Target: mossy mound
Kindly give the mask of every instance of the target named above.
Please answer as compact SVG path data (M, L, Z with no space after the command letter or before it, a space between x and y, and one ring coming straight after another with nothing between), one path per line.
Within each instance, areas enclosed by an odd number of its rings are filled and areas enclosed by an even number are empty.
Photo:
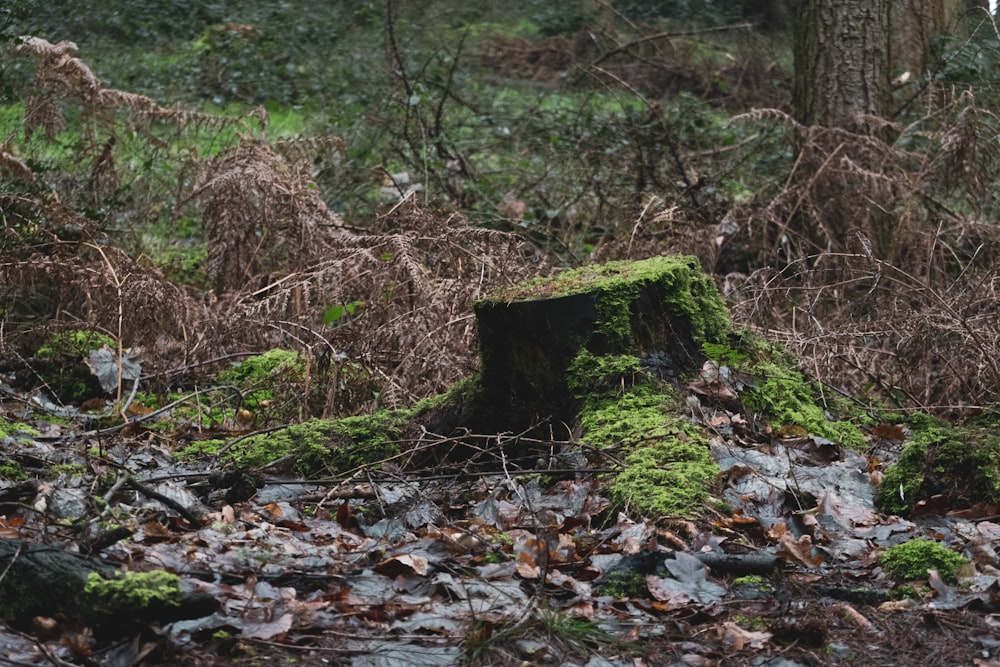
M886 470L884 478L876 493L876 505L884 512L905 515L920 501L936 495L946 495L952 508L965 507L977 502L994 502L1000 499L1000 438L991 417L980 417L959 426L925 415L914 415L908 423L910 434L899 459Z
M218 456L229 465L248 470L265 468L283 459L281 467L304 477L339 474L365 466L373 466L398 453L405 442L409 430L420 431L422 425L433 425L433 429L440 429L447 423L447 430L458 427L478 395L478 376L471 376L454 385L448 392L419 402L410 409L381 410L372 414L328 419L314 419L237 440L230 447L222 440L206 440L195 442L177 454L179 458L189 461Z
M101 614L112 615L127 610L145 610L152 606L157 607L176 607L181 605L182 597L179 576L163 571L144 572L125 572L116 577L107 579L95 572L90 573L84 592L93 610Z
M970 561L957 553L932 539L918 538L889 548L879 559L881 566L886 573L894 578L907 581L928 578L927 569L934 569L944 579L954 580L957 570Z
M440 434L521 432L542 423L578 425L585 444L615 452L625 465L609 482L610 495L620 505L648 515L694 516L710 500L719 474L702 428L687 418L677 390L696 376L708 353L752 378L742 389L745 406L780 428L788 425L855 447L865 440L855 425L830 419L819 388L804 377L790 355L747 334L734 333L717 287L691 257L659 257L637 262L619 262L578 269L503 290L476 304L482 344L483 372L456 384L450 391L406 410L381 411L369 416L311 421L242 440L222 455L228 462L244 468L259 468L288 457L293 470L302 475L335 474L380 462L400 451L411 434L428 431ZM249 365L265 377L295 371L295 358L271 354L277 365ZM240 383L252 375L232 375Z
M861 450L867 445L867 439L856 423L841 418L850 416L857 411L835 392L823 392L816 382L808 379L800 369L794 356L779 346L762 340L745 331L731 337L731 346L707 345L707 352L722 365L729 365L748 380L741 397L743 404L752 412L759 413L777 433L799 431L802 435L809 434L819 436L851 448Z
M373 465L397 453L402 429L413 417L412 410L383 410L373 414L336 419L314 419L269 433L259 434L240 441L223 455L223 459L240 468L255 469L262 468L280 459L288 459L288 468L305 477L327 474L338 474L365 465Z

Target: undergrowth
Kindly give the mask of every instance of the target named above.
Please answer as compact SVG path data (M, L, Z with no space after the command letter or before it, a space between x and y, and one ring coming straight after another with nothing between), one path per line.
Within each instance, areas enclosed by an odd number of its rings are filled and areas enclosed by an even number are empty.
M2 107L0 286L4 350L24 354L54 329L83 328L108 332L120 348L143 347L145 371L167 388L184 373L230 353L285 348L305 355L300 385L309 407L299 417L350 415L433 395L475 369L475 328L469 305L488 290L548 271L548 267L681 252L695 255L731 298L734 318L799 354L808 373L869 404L963 413L995 401L1000 393L999 240L993 223L1000 209L995 70L1000 34L987 24L965 41L942 41L938 71L897 91L898 112L873 136L798 125L788 114L788 54L745 24L699 34L655 12L637 23L607 7L551 7L526 0L509 12L484 13L433 3L423 12L397 4L316 10L312 23L293 45L280 30L293 19L286 6L275 10L273 26L252 8L237 21L205 10L165 23L170 6L113 19L79 41L101 60L100 68L79 57L76 44L37 36L16 40L0 60L8 81ZM64 13L18 14L17 28L68 26L85 33L85 14L105 11L98 0ZM307 46L322 26L333 26L335 82ZM379 34L377 57L362 35Z

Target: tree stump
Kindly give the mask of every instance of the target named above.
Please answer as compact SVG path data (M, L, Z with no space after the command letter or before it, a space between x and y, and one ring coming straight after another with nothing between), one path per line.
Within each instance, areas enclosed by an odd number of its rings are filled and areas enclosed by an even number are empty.
M665 379L675 379L679 373L696 370L705 358L701 348L703 342L724 341L730 327L727 310L713 280L702 272L696 258L687 256L666 256L631 262L615 262L563 272L554 277L526 283L492 294L475 305L481 348L481 388L477 424L496 431L523 430L547 421L572 424L582 400L573 391L571 373L588 373L588 359L629 354L639 359L643 369Z

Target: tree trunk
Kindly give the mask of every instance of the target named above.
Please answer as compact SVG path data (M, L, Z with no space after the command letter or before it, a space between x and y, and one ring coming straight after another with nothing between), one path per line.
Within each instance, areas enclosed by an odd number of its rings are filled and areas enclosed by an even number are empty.
M885 117L889 109L890 95L888 36L889 0L811 0L798 3L794 47L795 74L793 92L794 114L799 123L864 131L871 125L864 120L864 116Z
M13 539L0 538L0 617L21 626L27 625L34 615L63 616L81 624L93 626L99 634L118 635L130 632L140 626L157 621L162 623L208 615L215 611L217 604L213 597L204 594L179 591L169 600L165 594L126 596L112 600L98 597L87 589L92 573L112 582L123 575L119 565L99 558L70 553L54 547Z
M949 33L960 38L969 35L965 19L970 8L970 0L908 0L904 2L891 2L889 12L889 44L891 68L894 76L908 71L913 76L924 76L935 64L931 61L933 38ZM980 17L986 17L980 12Z

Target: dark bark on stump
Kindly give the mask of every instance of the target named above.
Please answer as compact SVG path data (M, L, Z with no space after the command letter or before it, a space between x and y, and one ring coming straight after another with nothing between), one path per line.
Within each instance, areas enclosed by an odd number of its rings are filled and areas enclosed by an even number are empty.
M617 263L567 272L548 282L488 298L476 304L482 362L480 410L474 421L488 432L521 431L547 420L554 424L573 424L581 401L570 386L571 367L585 350L596 358L608 355L631 355L639 359L643 369L666 380L677 380L677 374L697 369L705 358L700 348L706 334L720 337L729 326L725 308L711 279L704 275L693 258L662 257L640 262ZM589 368L573 370L586 378Z

